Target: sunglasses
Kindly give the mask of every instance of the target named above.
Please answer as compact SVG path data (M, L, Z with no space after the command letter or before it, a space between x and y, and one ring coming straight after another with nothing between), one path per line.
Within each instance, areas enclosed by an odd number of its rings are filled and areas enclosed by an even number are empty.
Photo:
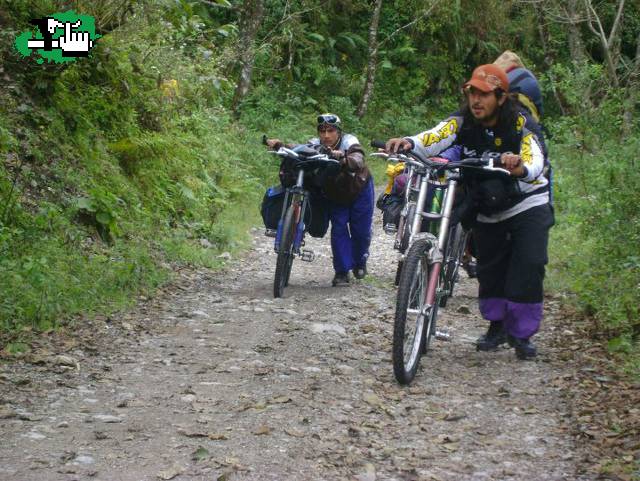
M328 124L333 126L338 125L341 123L340 119L337 115L331 114L322 114L317 117L317 121L318 125Z

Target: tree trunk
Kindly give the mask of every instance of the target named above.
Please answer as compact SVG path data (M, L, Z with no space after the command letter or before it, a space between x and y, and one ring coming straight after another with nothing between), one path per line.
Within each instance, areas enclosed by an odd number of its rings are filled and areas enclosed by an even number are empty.
M625 106L623 116L623 121L622 128L624 137L628 137L632 133L633 119L633 114L638 103L639 99L638 93L640 81L640 33L636 40L636 51L635 58L631 66L631 70L628 79L625 98ZM632 165L634 164L634 159L631 159Z
M240 13L240 36L238 44L238 56L240 60L241 69L232 104L232 110L235 117L238 118L240 114L240 106L249 91L251 86L252 76L255 60L255 42L258 31L264 15L264 9L263 0L244 0Z
M578 10L578 0L568 0L566 5L565 12L568 22L568 38L571 57L575 63L582 64L587 58L587 57L583 42L579 24L580 20L579 21L580 14Z
M375 0L375 4L369 30L368 50L369 54L367 69L367 76L362 97L356 113L359 118L362 118L367 112L369 102L372 96L374 88L377 63L378 49L378 38L377 38L382 0Z
M540 3L535 3L534 7L536 11L538 22L538 30L544 55L544 63L550 79L552 89L556 102L560 109L563 116L567 114L567 110L561 97L555 86L555 80L553 76L551 68L554 62L548 47L549 44L550 34L546 25L546 17L545 12Z

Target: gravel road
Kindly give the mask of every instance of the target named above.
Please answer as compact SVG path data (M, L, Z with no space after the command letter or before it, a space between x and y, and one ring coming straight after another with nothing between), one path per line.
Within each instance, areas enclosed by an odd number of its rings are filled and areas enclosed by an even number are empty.
M390 355L395 299L393 280L396 258L390 238L376 224L368 278L343 288L331 288L331 258L327 239L309 241L318 258L312 263L295 262L290 285L283 299L272 299L272 284L275 259L271 241L255 228L253 248L218 272L182 270L174 283L153 299L141 300L137 308L111 319L95 319L66 334L45 336L29 355L17 360L0 362L0 481L102 480L347 480L530 481L587 480L577 475L579 459L572 436L564 366L548 339L562 330L554 324L559 307L549 298L543 332L536 338L540 353L536 362L519 362L509 348L493 353L477 353L472 342L485 328L475 301L477 284L462 273L459 290L441 314L440 325L452 335L449 341L435 341L411 387L398 386L393 377Z

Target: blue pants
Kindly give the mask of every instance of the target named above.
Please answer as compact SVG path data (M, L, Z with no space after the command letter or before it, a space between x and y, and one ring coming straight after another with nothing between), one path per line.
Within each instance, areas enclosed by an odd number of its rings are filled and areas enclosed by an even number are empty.
M352 269L366 266L372 234L372 221L374 206L374 189L373 178L371 177L352 205L344 206L333 203L330 208L331 232L331 242L333 257L333 265L335 273L346 273Z

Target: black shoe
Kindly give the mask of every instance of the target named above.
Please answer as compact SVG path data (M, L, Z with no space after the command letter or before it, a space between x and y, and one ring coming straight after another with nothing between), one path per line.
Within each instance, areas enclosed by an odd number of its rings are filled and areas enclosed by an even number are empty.
M358 267L354 269L353 270L354 277L357 279L362 279L367 275L367 271L366 266L362 266L364 267Z
M479 337L476 343L476 349L479 351L492 351L498 349L499 346L507 341L507 337L502 322L491 322L487 331L483 336Z
M465 262L461 265L466 272L469 278L476 278L477 276L477 267L476 262L472 261L467 261L469 262Z
M337 286L344 286L349 285L350 280L349 279L349 274L348 272L346 273L336 273L332 281L332 286L336 287Z
M518 338L508 335L507 338L509 345L515 348L515 353L517 358L521 360L530 360L534 359L537 355L537 351L535 345L529 341L529 339Z

